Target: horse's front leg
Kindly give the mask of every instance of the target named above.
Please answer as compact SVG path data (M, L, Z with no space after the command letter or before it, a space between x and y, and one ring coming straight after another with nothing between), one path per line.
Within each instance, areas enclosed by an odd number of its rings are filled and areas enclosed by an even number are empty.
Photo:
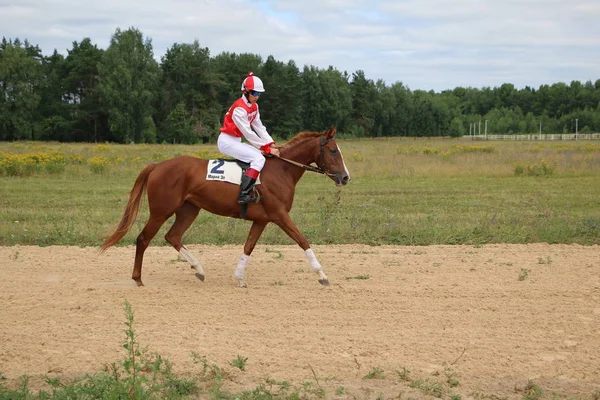
M238 282L238 286L242 288L246 286L244 279L245 270L248 264L250 256L255 246L266 226L268 222L262 222L254 221L250 229L248 237L244 246L244 253L241 258L235 270L234 275Z
M327 277L309 244L308 241L287 213L281 215L279 219L274 222L304 250L306 257L310 263L312 270L316 272L319 276L319 282L324 286L328 286L329 282Z

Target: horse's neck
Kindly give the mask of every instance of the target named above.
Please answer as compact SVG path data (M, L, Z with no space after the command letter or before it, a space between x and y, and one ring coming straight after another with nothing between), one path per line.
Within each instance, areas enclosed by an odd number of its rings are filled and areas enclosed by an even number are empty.
M316 152L318 149L318 143L316 143L314 139L307 139L291 147L286 149L281 155L282 157L307 165L316 161Z
M313 145L313 140L307 140L283 151L280 156L304 165L309 165L316 161L315 157L317 144ZM300 179L305 170L303 168L286 163L285 169L287 170L289 174L293 176L296 182Z

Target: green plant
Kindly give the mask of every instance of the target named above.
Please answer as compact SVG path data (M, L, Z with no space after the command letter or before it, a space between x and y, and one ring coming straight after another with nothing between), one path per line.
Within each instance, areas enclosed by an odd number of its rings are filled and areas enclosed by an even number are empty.
M319 386L315 387L312 381L306 381L301 383L301 388L299 391L300 396L299 399L315 397L320 399L325 397L325 393L324 389Z
M121 363L127 374L128 374L127 383L130 387L128 392L136 397L142 394L142 385L145 381L145 379L139 375L142 367L140 362L141 360L142 352L140 351L139 344L136 339L134 327L134 314L129 302L125 300L125 311L127 319L125 323L127 329L123 330L126 336L126 342L122 345L126 351L126 358Z
M276 259L280 259L284 257L283 253L281 251L269 248L267 248L266 247L265 252L270 253L276 253L277 255L278 256L274 257Z
M25 376L21 377L19 389L15 390L8 390L3 386L4 376L0 374L0 399L80 399L117 399L121 398L144 399L160 399L165 398L178 399L197 394L199 390L195 381L178 377L173 373L170 362L159 355L149 355L145 349L141 349L136 337L134 327L134 314L130 304L126 300L125 305L126 319L125 339L123 346L127 352L125 358L119 362L108 365L107 370L91 375L87 374L66 383L57 378L47 378L46 382L51 388L51 392L40 390L37 395L32 394L29 388L29 378Z
M451 388L459 386L460 384L459 380L456 377L456 372L455 372L450 369L446 369L444 372L446 376L446 382Z
M409 387L418 389L427 394L429 394L439 398L443 396L444 392L444 388L442 384L438 382L432 381L428 379L420 379L412 381L410 384L409 382Z
M10 257L11 260L16 261L18 260L20 253L20 251L17 247L14 252Z
M248 358L246 357L244 357L238 354L236 358L228 363L230 364L230 365L241 370L241 371L245 371L246 361L247 363Z
M406 369L408 368L403 367L402 370L397 370L395 371L401 381L409 381L411 380L410 375L410 370Z
M519 281L523 281L528 277L530 270L528 269L521 269L521 271L518 278Z
M205 376L207 372L209 367L209 363L207 358L205 357L207 356L202 356L197 353L193 351L190 354L193 360L194 364L202 364L202 371L200 375Z
M351 277L347 277L344 279L348 280L353 279L362 280L366 280L370 279L370 275L366 274L368 275L359 275Z
M539 163L527 164L516 163L513 171L515 176L520 176L524 175L529 176L549 176L553 175L555 169L554 165L549 163L542 159Z
M540 399L543 395L543 390L536 384L534 382L530 380L527 384L524 389L524 393L522 399L525 400L535 400Z
M381 369L376 367L372 369L362 378L365 379L385 379L384 375L384 371Z
M548 255L545 259L540 257L539 259L538 257L538 264L548 264L548 265L552 263L553 261L551 257L549 256Z

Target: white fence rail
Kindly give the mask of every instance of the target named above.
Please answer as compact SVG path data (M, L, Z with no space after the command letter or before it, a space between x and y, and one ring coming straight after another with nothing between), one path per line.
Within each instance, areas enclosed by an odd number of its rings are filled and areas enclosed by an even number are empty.
M474 140L500 140L527 141L560 140L600 140L600 133L594 133L592 134L524 134L502 135L491 134L483 135L467 135L464 137Z

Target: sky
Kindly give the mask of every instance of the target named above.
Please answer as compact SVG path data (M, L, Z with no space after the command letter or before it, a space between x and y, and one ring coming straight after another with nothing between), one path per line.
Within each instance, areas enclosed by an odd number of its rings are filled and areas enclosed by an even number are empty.
M433 90L437 92L458 87L496 87L510 82L519 88L577 80L583 82L600 80L600 0L253 0L0 0L0 37L26 39L49 56L55 49L66 56L73 43L87 37L100 48L106 49L116 29L138 28L151 41L157 62L174 43L192 43L195 39L214 56L222 52L249 53L261 55L264 61L270 54L279 62L293 60L300 67L311 65L321 68L333 67L351 74L361 69L370 80L382 80L388 85L401 82L412 90Z

